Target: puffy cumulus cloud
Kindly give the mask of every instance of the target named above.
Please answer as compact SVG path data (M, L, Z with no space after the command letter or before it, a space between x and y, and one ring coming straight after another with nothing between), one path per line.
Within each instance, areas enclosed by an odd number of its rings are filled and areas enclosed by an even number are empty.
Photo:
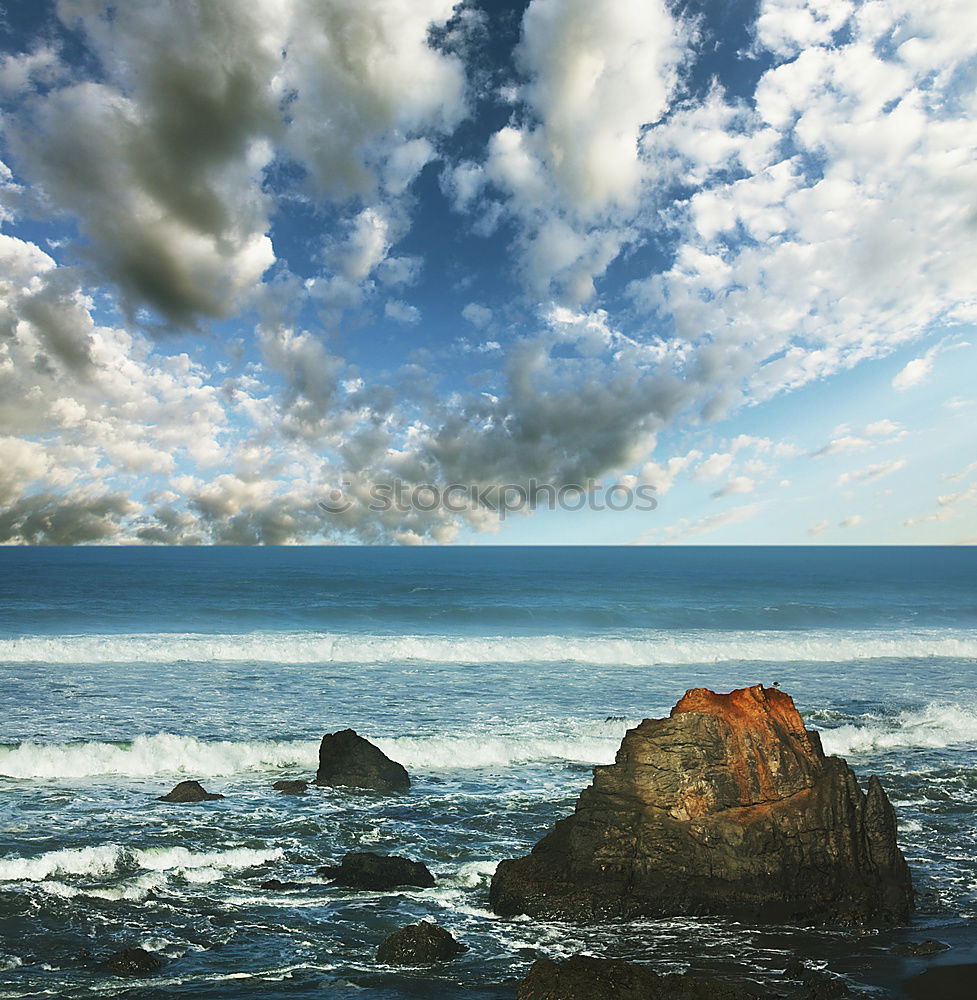
M863 519L862 515L849 515L840 521L838 526L843 529L856 526L862 523Z
M22 101L4 127L16 168L33 185L36 209L66 212L78 219L92 262L122 293L131 310L147 304L169 323L180 325L232 315L246 302L276 258L268 232L277 202L267 183L267 171L277 160L298 162L318 200L364 196L396 202L437 150L430 137L451 129L465 113L464 75L458 58L430 46L427 32L452 16L453 0L426 0L408 5L347 0L325 4L304 0L167 0L119 5L105 0L60 0L56 9L65 26L78 28L105 78L84 79L48 46L0 62L0 86ZM335 277L355 287L381 262L395 236L380 207L356 216ZM390 267L388 278L407 281L403 267ZM345 290L330 289L337 302Z
M339 199L356 195L372 197L382 188L399 195L436 151L424 134L450 131L466 113L464 71L459 58L431 47L428 38L432 26L443 26L452 16L456 0L416 0L410 4L371 0L336 0L326 4L313 0L293 0L294 18L299 28L290 43L284 70L284 84L289 90L287 147L306 168L318 194Z
M503 195L502 209L518 222L517 245L525 264L524 278L535 292L544 296L553 292L571 302L581 302L594 294L594 281L637 235L632 224L641 198L646 170L639 142L643 129L662 118L676 85L678 66L684 56L687 32L661 0L532 0L525 12L516 59L525 81L517 90L521 115L493 135L484 164L459 163L446 183L460 211L474 204L487 184Z
M697 467L694 474L695 479L703 482L717 479L728 471L733 461L733 455L729 453L714 453L702 461Z
M0 543L69 545L105 542L118 539L121 531L121 521L139 510L139 505L124 495L116 493L98 495L78 491L65 494L57 494L45 492L22 496L9 505L0 507Z
M928 353L924 356L909 361L897 374L892 380L892 387L900 391L904 391L923 383L932 373L934 361L932 354Z
M204 466L220 458L228 417L218 386L184 354L160 355L147 341L124 330L96 324L75 270L59 267L33 243L0 236L0 423L5 433L0 439L0 505L3 509L1 538L6 541L66 543L124 538L126 521L141 510L139 501L147 474L168 475L178 459Z
M683 233L670 268L630 286L636 303L658 313L681 336L698 341L702 364L716 374L718 403L706 416L720 415L745 397L755 402L887 352L932 327L966 321L977 302L975 246L972 219L957 206L972 202L977 191L977 133L973 128L976 41L958 28L968 18L969 0L893 0L887 4L803 0L766 0L760 7L756 45L774 61L758 82L752 103L729 102L720 94L652 129L646 140L666 173L698 185L674 218Z
M57 10L66 24L79 27L109 76L102 82L81 81L32 95L5 130L17 165L55 209L74 214L91 244L91 253L104 274L116 283L131 306L148 304L171 323L191 323L199 316L229 316L275 260L267 232L271 204L261 188L262 172L272 158L272 140L279 126L277 78L287 23L278 3L194 2L114 5L93 0L62 0Z

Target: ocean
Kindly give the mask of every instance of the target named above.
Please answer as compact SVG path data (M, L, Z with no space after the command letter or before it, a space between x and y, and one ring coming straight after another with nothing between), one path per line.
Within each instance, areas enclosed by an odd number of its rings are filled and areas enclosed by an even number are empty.
M857 995L898 995L902 980L932 963L977 961L977 550L912 548L318 548L291 549L5 548L0 553L0 997L385 998L508 998L535 958L581 952L647 962L660 971L701 970L776 985L792 955L843 979ZM556 819L570 812L594 765L611 761L625 731L643 718L664 715L688 687L733 688L762 682L788 691L829 752L845 756L862 782L878 773L898 812L900 841L913 873L919 907L911 928L861 931L749 926L716 919L647 921L594 927L497 918L488 909L488 884L498 861L526 853ZM389 798L331 788L285 797L270 788L275 779L313 775L322 734L352 726L408 768L414 785L409 795ZM313 873L351 849L403 855L425 862L438 879L435 889L371 893L332 888ZM469 947L452 963L406 971L377 965L372 955L386 934L421 917L435 919ZM166 960L157 976L121 980L96 968L100 957L125 947L143 947ZM186 777L227 798L198 805L170 805L155 799ZM898 957L893 946L927 937L953 945L936 959ZM269 878L301 882L299 889L261 889Z

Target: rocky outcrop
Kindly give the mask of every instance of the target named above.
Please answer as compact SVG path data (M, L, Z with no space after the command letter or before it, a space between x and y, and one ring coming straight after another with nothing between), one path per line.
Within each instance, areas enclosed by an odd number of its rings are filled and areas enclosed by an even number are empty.
M519 914L584 921L649 916L712 914L747 920L798 923L884 924L905 922L914 906L909 871L896 842L895 814L877 778L870 779L866 796L843 758L824 756L817 732L806 730L791 698L781 690L756 686L721 695L702 688L688 691L666 719L648 719L626 734L613 765L595 768L593 783L580 795L574 814L559 821L527 857L501 862L491 884L492 909L504 916Z
M172 791L162 796L158 797L158 801L178 803L192 803L223 799L222 794L208 792L195 780L180 781Z
M405 792L411 787L409 777L405 768L385 755L378 747L361 737L352 728L324 736L320 746L316 784L322 786L343 786L367 789L390 794Z
M140 948L128 948L105 957L101 964L104 970L119 976L147 976L152 975L160 970L164 963L159 957Z
M272 789L287 795L293 795L304 794L307 790L309 786L309 782L302 780L290 780L287 779L274 782Z
M688 974L659 975L642 966L619 960L574 956L560 963L544 958L537 960L526 977L517 987L517 1000L760 1000L770 995L756 992L740 984L726 983L711 977Z
M405 886L429 888L435 885L435 878L425 865L400 856L386 856L368 852L358 853L350 852L344 856L339 866L324 866L317 869L318 873L332 880L332 884L344 887L378 891L383 891Z
M380 946L376 954L376 960L381 963L391 965L407 965L428 964L449 960L466 950L448 931L429 921L420 921L419 923L403 927L389 936Z

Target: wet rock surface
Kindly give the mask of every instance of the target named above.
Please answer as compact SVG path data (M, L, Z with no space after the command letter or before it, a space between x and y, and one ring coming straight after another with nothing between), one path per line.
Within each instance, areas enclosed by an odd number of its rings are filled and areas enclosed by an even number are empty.
M517 987L517 1000L760 1000L770 994L757 992L738 983L728 983L716 978L686 974L660 975L643 966L619 960L574 956L560 963L544 958L537 960L526 977Z
M906 922L914 903L908 867L897 845L895 814L878 779L871 777L865 794L844 759L825 756L817 732L807 730L791 698L780 689L756 686L721 695L705 689L690 689L665 719L647 719L626 734L614 764L595 768L593 783L580 794L574 814L560 820L526 857L501 862L491 884L491 905L502 916L521 914L586 922L608 919L678 915L728 915L743 920L811 924L893 924Z
M380 946L376 954L376 960L381 963L391 965L407 965L428 964L450 960L467 949L457 941L450 932L429 921L421 921L416 924L406 926L391 934Z
M411 786L406 768L388 757L377 747L351 729L346 729L323 737L320 747L316 784L321 786L362 788L389 794L406 792Z
M146 976L153 975L161 969L164 963L159 957L140 948L127 948L109 955L102 961L101 966L104 970L118 976Z
M225 798L222 794L207 792L197 780L186 780L178 783L171 792L159 797L158 801L177 803L192 803L217 800Z
M287 795L293 795L304 794L307 790L309 786L309 782L302 780L281 780L274 782L272 789Z
M434 887L435 878L425 865L400 856L387 856L369 852L359 853L346 853L339 866L322 866L316 871L339 886L369 890L382 891L404 886L427 888Z

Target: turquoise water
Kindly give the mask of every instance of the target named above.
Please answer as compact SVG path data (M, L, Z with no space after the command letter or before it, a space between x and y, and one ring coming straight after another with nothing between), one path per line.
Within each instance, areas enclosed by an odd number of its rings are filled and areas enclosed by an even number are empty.
M888 988L924 965L888 951L899 940L937 937L955 945L940 961L973 961L977 899L977 553L968 549L314 549L3 549L0 563L0 996L259 997L512 997L512 983L538 955L582 951L646 960L662 969L698 968L774 982L791 953L823 965L857 989ZM790 693L829 751L845 755L861 779L878 772L898 809L901 839L919 892L919 912L910 930L859 935L685 920L586 928L494 918L487 909L487 886L497 861L526 851L573 802L595 763L609 762L629 725L666 711L689 686L719 689L776 681ZM352 725L408 767L415 783L409 797L390 799L320 789L300 798L278 796L269 786L279 778L311 774L322 733ZM357 848L423 859L439 878L435 890L384 894L348 892L319 884L313 869ZM406 972L376 966L371 956L387 932L422 915L434 918L470 946L450 965ZM93 958L124 946L144 946L168 960L159 976L134 984L94 971ZM228 797L203 806L166 806L153 798L187 776ZM304 882L298 891L261 890L271 877Z

